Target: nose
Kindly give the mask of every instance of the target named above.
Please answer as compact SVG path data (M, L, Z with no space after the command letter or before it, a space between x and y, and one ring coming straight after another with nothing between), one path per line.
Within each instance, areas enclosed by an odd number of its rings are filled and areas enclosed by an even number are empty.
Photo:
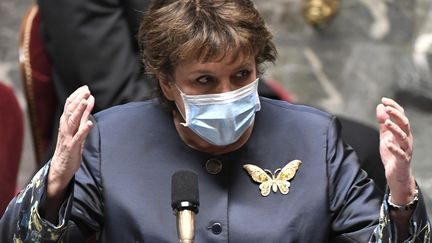
M225 79L221 80L221 81L218 86L218 93L222 93L231 91L236 89L237 88L233 85L232 84L229 79Z

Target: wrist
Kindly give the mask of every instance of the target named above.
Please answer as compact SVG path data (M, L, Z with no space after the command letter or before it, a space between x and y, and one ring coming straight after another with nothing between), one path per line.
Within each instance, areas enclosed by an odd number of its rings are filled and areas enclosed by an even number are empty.
M70 179L68 180L65 176L60 173L52 166L49 170L48 174L47 183L47 198L55 199L56 198L62 198L67 187L70 181Z
M389 194L387 201L390 210L400 212L404 212L409 211L415 208L417 204L418 200L418 190L419 189L415 188L413 193L410 197L406 197L402 200L398 201L398 200L393 199L391 192ZM406 198L410 198L407 202L407 199Z
M404 177L400 178L393 178L393 180L388 180L388 184L391 196L391 202L397 205L404 205L413 200L417 196L418 192L416 183L414 177L410 174Z

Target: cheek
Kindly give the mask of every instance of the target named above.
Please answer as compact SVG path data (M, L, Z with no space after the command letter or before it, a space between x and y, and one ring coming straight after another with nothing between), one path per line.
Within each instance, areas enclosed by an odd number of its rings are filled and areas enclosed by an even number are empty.
M185 114L185 110L183 101L179 92L177 90L172 92L173 94L174 101L177 107L184 116Z
M180 111L182 114L186 114L183 112L185 111L184 106L183 100L182 100L180 92L174 85L166 81L161 81L161 79L159 79L159 84L163 94L162 95L168 100L174 102L176 106Z

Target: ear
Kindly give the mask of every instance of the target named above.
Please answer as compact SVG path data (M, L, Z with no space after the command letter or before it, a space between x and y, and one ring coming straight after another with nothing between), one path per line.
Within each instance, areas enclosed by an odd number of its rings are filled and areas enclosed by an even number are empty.
M174 93L173 88L174 88L169 82L166 76L158 72L156 75L157 78L161 89L163 94L167 100L172 101L174 101Z

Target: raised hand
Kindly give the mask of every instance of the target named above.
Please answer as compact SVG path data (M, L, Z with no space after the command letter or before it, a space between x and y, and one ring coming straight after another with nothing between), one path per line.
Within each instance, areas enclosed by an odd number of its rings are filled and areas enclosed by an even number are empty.
M392 203L399 205L404 205L409 202L414 198L415 190L415 182L411 167L411 162L413 151L413 139L408 118L405 114L404 110L398 103L391 99L387 98L382 98L381 102L383 102L376 107L376 114L380 127L380 152L382 161L384 165L387 182L392 196Z
M94 106L95 101L87 86L82 86L69 96L66 100L63 113L60 119L56 148L52 158L48 178L47 194L49 198L61 200L63 196L65 188L66 188L76 171L79 169L81 160L83 147L85 139L89 133L93 125L91 121L88 120L91 112Z

